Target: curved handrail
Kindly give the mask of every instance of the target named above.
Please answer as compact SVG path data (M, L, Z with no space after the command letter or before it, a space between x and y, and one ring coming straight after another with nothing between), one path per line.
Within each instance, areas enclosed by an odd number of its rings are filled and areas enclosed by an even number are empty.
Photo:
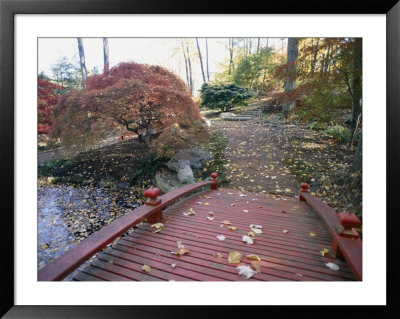
M309 204L317 213L326 224L333 238L332 249L335 256L346 260L353 272L357 280L362 280L362 242L355 230L353 232L350 236L343 231L346 230L334 209L333 209L327 205L321 200L308 192L308 185L304 183L301 190L299 192L299 199Z
M38 271L38 281L60 281L81 265L85 261L102 249L116 238L126 232L131 228L145 219L163 209L170 203L181 197L186 195L197 189L207 186L213 188L217 186L219 182L213 175L213 180L189 184L171 191L159 197L160 203L155 206L143 205L127 213L123 216L96 232L55 260Z

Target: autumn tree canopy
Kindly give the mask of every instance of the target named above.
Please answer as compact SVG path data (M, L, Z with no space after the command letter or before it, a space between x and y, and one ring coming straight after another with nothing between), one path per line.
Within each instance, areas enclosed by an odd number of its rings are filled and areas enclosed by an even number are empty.
M58 85L38 77L38 123L38 134L47 134L51 131L52 119L51 115L52 113L52 108L57 102L60 96L60 92L62 91L62 87Z
M92 143L104 137L107 133L124 129L137 134L140 141L149 143L154 132L166 132L172 125L180 127L191 127L196 121L201 123L201 118L198 107L193 101L183 81L174 74L159 66L152 66L132 62L128 63L122 63L110 69L108 74L94 75L86 79L87 90L81 91L74 91L62 97L54 110L55 124L52 134L56 137L60 137L63 143L67 145L81 143L85 144Z

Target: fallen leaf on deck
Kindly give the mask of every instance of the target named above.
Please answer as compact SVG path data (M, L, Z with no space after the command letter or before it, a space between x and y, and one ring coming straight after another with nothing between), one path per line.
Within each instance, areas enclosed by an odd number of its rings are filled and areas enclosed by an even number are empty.
M243 256L240 252L234 251L233 251L229 253L228 262L231 263L239 263L241 260Z
M171 264L171 266L174 270L176 268L176 264Z
M185 216L195 215L196 214L191 207L190 209L189 207L188 211L183 213Z
M283 233L285 233L285 234L289 232L289 231L285 229L284 228Z
M247 235L243 235L242 240L242 241L247 243L249 244L253 244L253 238Z
M235 268L239 271L238 275L243 278L247 279L252 277L256 272L248 266L239 266Z
M202 205L206 206L209 206L211 204L207 202Z
M215 217L213 217L207 216L207 219L211 221L214 220Z
M254 238L255 237L255 233L252 231L250 231L250 233L249 231L247 235L252 236Z
M223 222L222 220L222 224L227 225L231 225L231 222L228 220L224 220Z
M226 237L223 235L217 235L216 237L220 240L222 241L225 240Z
M143 265L141 269L146 272L150 272L151 271L151 267L147 265Z
M251 268L253 268L256 272L257 273L261 273L261 271L260 262L258 261L251 261Z
M246 255L246 258L253 260L256 260L261 261L261 258L259 256L252 254L248 255Z
M228 191L227 195L230 196L235 194L233 193L229 193Z
M325 248L321 251L320 252L322 256L326 256L324 255L329 253L329 249Z
M222 258L222 255L219 253L217 253L212 256L215 257Z
M239 194L240 197L247 197L247 195L243 194Z
M332 270L339 270L339 266L333 263L326 263L326 266Z
M317 235L314 233L310 232L309 234L311 237L315 237Z
M181 244L183 243L179 241L175 242L177 243L177 247L180 249L185 247Z
M249 211L245 209L244 211L243 209L243 212L248 213Z
M251 229L254 233L260 235L258 234L262 234L262 230L257 228L251 228Z
M213 215L215 214L211 211L207 214L212 215Z
M152 224L151 227L157 228L156 229L153 233L155 233L159 232L164 229L164 225L161 223L154 223L156 224Z
M262 229L261 228L263 227L260 225L254 224L250 224L250 228Z
M197 202L197 204L202 205L200 204L204 204L201 202Z

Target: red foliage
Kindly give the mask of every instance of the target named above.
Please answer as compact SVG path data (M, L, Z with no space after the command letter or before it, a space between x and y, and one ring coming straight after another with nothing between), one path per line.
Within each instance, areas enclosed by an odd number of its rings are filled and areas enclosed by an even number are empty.
M198 107L193 101L183 81L178 77L162 67L139 64L133 63L122 63L112 68L107 75L96 75L86 78L87 91L78 91L72 92L61 99L54 111L57 125L53 132L54 136L59 136L68 144L67 140L77 142L76 138L82 137L81 142L85 144L92 136L96 140L107 132L123 128L138 135L141 141L149 142L149 138L154 131L159 132L176 123L182 126L190 126L194 120L201 120Z
M51 114L52 116L52 108L58 101L60 95L56 90L62 90L62 87L58 85L48 81L38 78L38 130L39 134L49 134L51 129L52 121Z

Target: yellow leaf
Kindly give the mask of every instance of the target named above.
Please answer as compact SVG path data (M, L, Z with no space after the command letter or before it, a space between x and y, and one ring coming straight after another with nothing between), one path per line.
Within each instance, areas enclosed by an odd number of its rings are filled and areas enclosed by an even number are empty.
M317 235L311 232L308 234L312 237L315 237Z
M251 228L252 231L256 234L262 234L262 230L260 229L255 228Z
M180 249L184 248L184 245L183 247L182 242L178 241L177 242L177 247Z
M233 193L229 193L228 191L227 195L230 196L235 194Z
M263 188L259 185L257 185L258 190L259 189L261 189Z
M236 251L231 251L233 252L230 252L228 259L229 263L238 263L242 260L240 259L244 256L242 254Z
M202 205L206 206L209 206L211 204L207 202Z
M224 220L223 222L222 220L222 224L227 225L231 225L231 222L228 220Z
M255 233L253 231L249 231L251 232L248 232L248 235L254 238L255 237Z
M143 265L141 269L146 272L150 272L151 271L151 267L147 265Z
M38 248L42 249L46 249L50 246L46 244L43 245Z
M322 256L326 256L324 255L329 253L329 249L325 248L321 251L320 252Z
M227 228L231 230L232 230L236 231L237 229L237 227L233 226L228 226Z
M156 229L153 233L155 233L159 232L164 229L164 225L161 223L154 223L156 224L152 224L151 227L157 228Z
M287 192L291 192L291 189L289 188L285 188L286 193Z
M253 260L256 260L261 261L261 258L259 256L252 254L248 255L246 255L246 258Z
M215 257L222 258L222 255L219 253L215 253L213 256Z
M253 268L256 272L257 273L261 273L261 271L260 262L258 261L251 261L250 266L251 264L251 268Z

